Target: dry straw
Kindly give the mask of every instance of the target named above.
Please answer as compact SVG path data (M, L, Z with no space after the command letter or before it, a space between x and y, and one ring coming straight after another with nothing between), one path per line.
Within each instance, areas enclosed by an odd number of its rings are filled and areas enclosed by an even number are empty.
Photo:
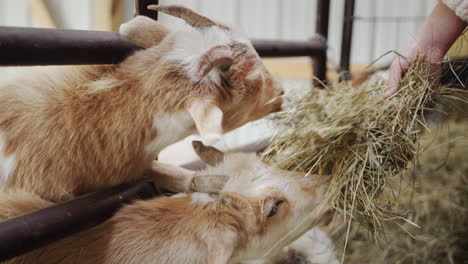
M394 188L401 190L398 202L400 209L408 212L405 216L411 221L416 223L418 227L403 221L392 222L385 225L385 243L379 244L366 236L366 231L356 226L350 231L345 263L461 263L468 263L468 158L466 154L468 147L468 116L466 112L458 112L463 120L450 120L430 126L431 132L424 135L420 140L423 151L414 167L406 173L401 182L396 181ZM385 192L382 197L392 194ZM465 103L465 109L468 109L468 104ZM453 110L450 117L453 119ZM345 242L340 240L338 244ZM341 246L336 248L342 250Z
M350 219L358 221L376 234L383 229L383 222L400 218L394 199L382 199L381 194L383 190L390 186L389 180L401 174L414 160L418 151L418 134L425 129L425 114L435 105L434 100L444 97L454 97L454 89L444 88L436 89L438 82L430 65L419 56L413 63L401 83L399 91L386 101L383 97L383 90L386 86L385 82L380 80L353 88L349 82L330 84L328 88L321 90L317 89L309 96L297 101L290 102L286 109L273 118L274 124L279 128L269 147L264 153L265 160L284 169L302 171L311 174L331 175L332 179L328 195L334 202L334 207Z

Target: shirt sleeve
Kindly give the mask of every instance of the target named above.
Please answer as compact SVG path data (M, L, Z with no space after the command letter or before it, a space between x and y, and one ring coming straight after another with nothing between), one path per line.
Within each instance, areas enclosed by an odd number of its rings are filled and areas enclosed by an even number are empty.
M455 14L465 21L466 22L468 22L468 0L442 0L444 4L446 4L450 9L454 10Z

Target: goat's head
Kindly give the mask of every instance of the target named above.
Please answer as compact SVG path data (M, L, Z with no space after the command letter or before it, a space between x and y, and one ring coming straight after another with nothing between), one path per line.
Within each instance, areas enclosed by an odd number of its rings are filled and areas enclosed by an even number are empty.
M199 156L211 166L202 171L202 175L225 175L228 179L220 194L227 193L234 193L246 199L249 209L245 212L251 219L247 225L247 236L245 248L239 252L237 258L242 259L249 259L267 256L285 246L310 229L321 217L329 207L326 197L326 193L329 183L329 177L325 177L281 170L268 165L263 162L254 154L240 153L226 154L212 147L205 146L200 142L193 142L194 147Z
M221 23L215 22L186 8L177 6L161 6L149 5L148 9L159 11L185 20L192 28L176 32L169 37L172 41L171 50L163 56L163 61L181 64L188 78L188 83L193 89L186 105L204 142L210 144L214 142L221 137L222 133L235 129L250 121L256 120L281 108L283 91L279 82L275 80L268 71L248 38L235 29Z

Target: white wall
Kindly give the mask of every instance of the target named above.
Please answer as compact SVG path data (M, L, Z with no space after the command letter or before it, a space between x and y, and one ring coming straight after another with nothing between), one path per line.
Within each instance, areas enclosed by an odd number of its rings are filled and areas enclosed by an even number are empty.
M255 38L294 40L305 40L314 37L317 0L191 0L185 1L181 0L161 0L160 4L184 4L212 18L243 28L250 37ZM355 15L361 18L355 20L354 26L352 52L352 63L369 63L383 54L391 50L397 50L404 46L412 37L422 22L423 17L428 14L437 0L356 0ZM344 7L345 0L331 0L329 31L329 58L336 63L339 59ZM165 23L180 25L181 21L162 15L160 20ZM369 18L375 16L382 16L389 19L374 24ZM390 20L399 17L407 17L406 21L398 23Z
M314 37L316 0L160 0L160 4L177 4L187 6L211 18L243 28L250 37L255 38L302 40ZM390 50L399 49L409 41L421 23L421 21L408 21L399 23L384 21L370 24L368 19L356 19L354 29L352 51L352 63L368 63ZM356 0L356 8L355 15L361 17L382 16L391 18L399 17L419 17L426 16L434 5L436 0ZM61 28L78 29L93 29L93 0L48 0L47 2ZM0 25L17 26L35 26L28 9L27 0L0 0ZM344 0L331 0L331 6L329 32L329 56L332 61L337 62L341 45L341 35ZM176 25L182 25L182 21L165 15L160 15L161 22ZM133 0L125 0L125 17L130 18L133 13Z

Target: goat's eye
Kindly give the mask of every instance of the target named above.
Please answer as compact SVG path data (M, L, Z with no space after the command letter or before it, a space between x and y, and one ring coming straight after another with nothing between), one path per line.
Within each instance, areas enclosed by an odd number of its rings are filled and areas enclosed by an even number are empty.
M221 66L220 69L222 72L225 72L229 70L231 66L232 65L228 65L224 66Z
M268 213L267 218L269 218L275 215L276 215L277 212L279 207L284 201L285 200L279 200L275 202L275 203L270 210L269 215Z

